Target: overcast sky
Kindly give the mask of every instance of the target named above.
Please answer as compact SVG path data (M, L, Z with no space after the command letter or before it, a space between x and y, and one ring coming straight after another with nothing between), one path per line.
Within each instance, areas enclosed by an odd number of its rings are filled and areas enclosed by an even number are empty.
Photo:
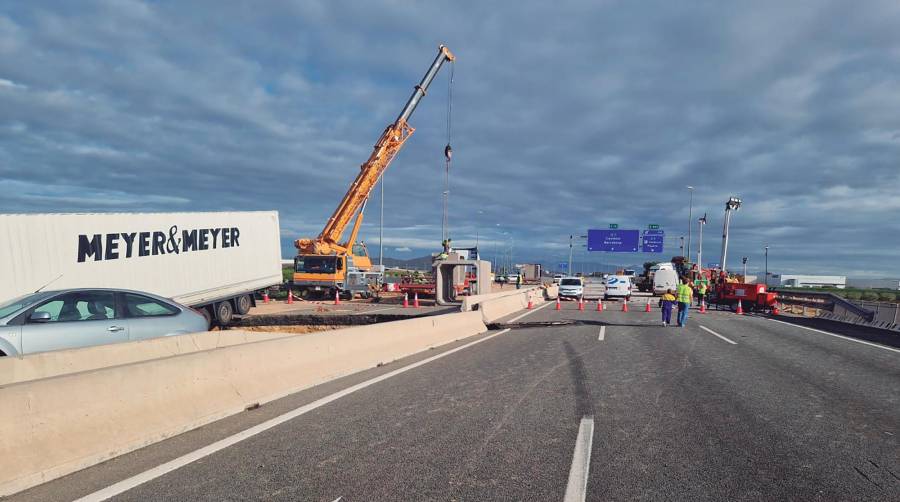
M708 211L703 262L718 262L724 204L730 195L740 195L745 205L733 218L729 265L736 270L742 255L750 256L751 269L762 266L764 245L770 244L770 271L900 277L900 1L886 1L523 2L345 2L21 1L0 2L0 212L279 210L286 257L293 238L317 235L385 126L394 119L443 42L456 53L452 124L451 233L457 245L473 243L477 231L483 251L512 244L515 260L561 260L568 253L568 236L617 222L622 229L661 224L668 236L664 255L594 256L593 261L636 262L678 254L678 237L688 231L688 185L694 185L694 219ZM410 122L417 130L386 173L385 255L414 258L440 247L443 150L446 139L448 66L437 79ZM377 256L378 190L362 232Z

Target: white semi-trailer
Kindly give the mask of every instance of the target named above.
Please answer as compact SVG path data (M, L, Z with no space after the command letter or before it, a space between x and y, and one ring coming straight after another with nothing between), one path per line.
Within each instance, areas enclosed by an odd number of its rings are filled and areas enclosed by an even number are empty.
M196 309L212 320L226 325L235 314L245 314L254 304L254 292L282 282L280 238L278 212L261 212L50 214L1 214L0 222L0 302L41 289L50 290L73 288L123 288L149 292L169 298Z

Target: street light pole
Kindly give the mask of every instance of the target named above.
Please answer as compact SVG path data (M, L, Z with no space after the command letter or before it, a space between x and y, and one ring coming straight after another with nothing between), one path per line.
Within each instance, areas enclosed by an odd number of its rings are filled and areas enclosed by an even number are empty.
M567 275L572 275L573 256L573 235L570 234L570 241L569 245L570 249L568 264L567 271Z
M699 238L697 258L698 270L702 271L702 255L703 233L703 228L707 221L705 213L704 216L698 219L699 233Z
M686 251L683 255L689 262L690 258L691 239L692 217L692 207L694 186L687 186L690 192L689 214L688 227L688 237Z
M768 269L768 251L769 247L767 244L764 249L765 249L765 285L768 290L768 280L769 276Z
M681 256L685 256L684 250L685 252L685 239L683 235L681 236L680 237L680 254Z
M742 280L746 281L747 270L747 266L748 258L746 257L742 257L743 271L743 275L744 279Z

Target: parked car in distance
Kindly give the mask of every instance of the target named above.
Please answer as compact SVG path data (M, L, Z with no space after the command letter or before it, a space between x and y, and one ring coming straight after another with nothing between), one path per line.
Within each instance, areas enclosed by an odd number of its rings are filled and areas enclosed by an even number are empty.
M633 287L631 276L617 275L612 275L607 278L605 282L605 288L604 299L608 300L610 298L625 298L626 300L630 300Z
M96 288L38 292L16 298L0 305L0 355L11 356L124 342L205 331L209 328L208 321L199 313L175 302L152 294L128 290Z
M579 298L583 296L584 288L583 278L578 277L562 277L559 284L558 296L561 298Z
M555 274L553 277L553 284L559 284L561 280L564 276L561 274Z

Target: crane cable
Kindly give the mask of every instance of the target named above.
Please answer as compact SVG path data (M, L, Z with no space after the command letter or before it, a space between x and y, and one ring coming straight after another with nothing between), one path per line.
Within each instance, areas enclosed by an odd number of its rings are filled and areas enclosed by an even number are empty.
M450 246L449 217L449 193L450 189L449 180L449 174L452 155L451 139L452 121L452 87L454 79L454 73L455 65L453 61L450 62L450 73L448 79L447 104L446 129L447 135L447 142L444 150L445 160L445 178L444 203L442 219L442 238L444 251L448 253Z

